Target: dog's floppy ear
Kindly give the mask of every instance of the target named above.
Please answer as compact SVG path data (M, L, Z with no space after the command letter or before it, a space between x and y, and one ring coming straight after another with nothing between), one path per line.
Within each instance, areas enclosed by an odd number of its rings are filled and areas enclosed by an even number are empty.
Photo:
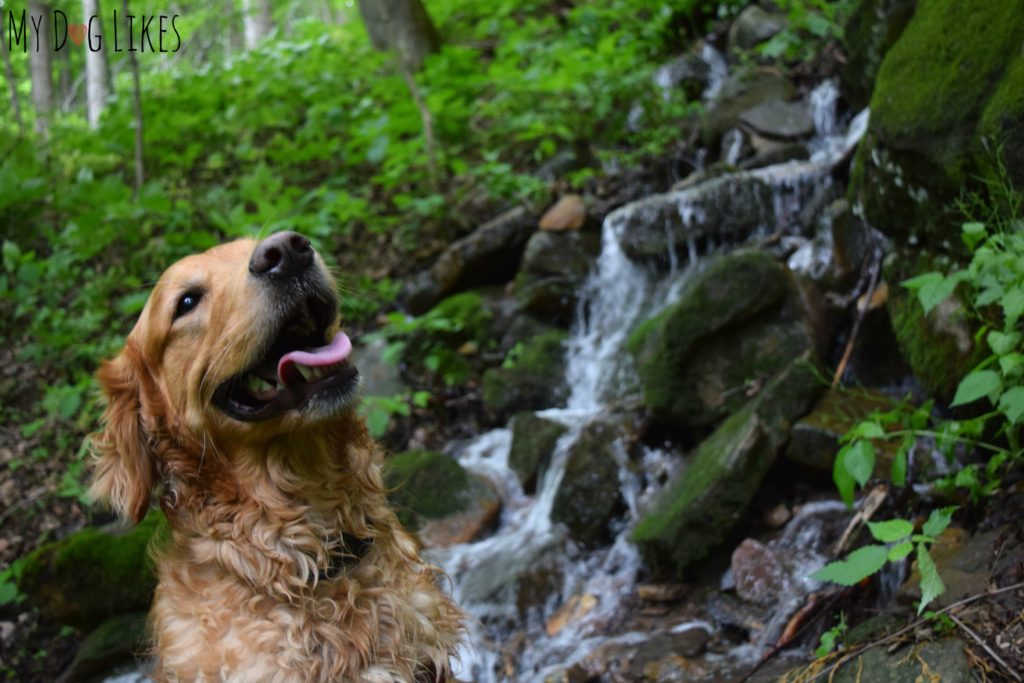
M127 347L119 356L103 363L97 375L106 403L102 431L91 438L95 459L93 482L89 492L91 498L108 504L122 517L138 523L147 513L154 476L154 459L142 421L141 383L131 347Z

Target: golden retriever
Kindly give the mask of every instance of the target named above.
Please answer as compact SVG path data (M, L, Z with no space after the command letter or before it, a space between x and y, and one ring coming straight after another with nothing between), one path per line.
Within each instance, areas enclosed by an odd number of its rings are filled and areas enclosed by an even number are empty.
M172 530L165 546L154 550L159 581L150 616L155 647L157 680L262 682L350 681L381 683L446 680L462 633L464 616L439 586L444 575L421 560L415 540L403 530L386 501L379 452L354 409L359 373L348 359L352 344L339 327L336 288L321 259L304 236L284 231L261 241L238 240L176 262L162 275L119 356L104 363L97 374L106 402L102 431L94 436L95 465L92 495L135 523L145 516L156 489Z

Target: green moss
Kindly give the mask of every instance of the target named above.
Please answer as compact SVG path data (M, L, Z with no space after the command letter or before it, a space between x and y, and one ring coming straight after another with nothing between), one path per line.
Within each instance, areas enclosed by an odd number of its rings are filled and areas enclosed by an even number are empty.
M388 497L396 507L400 521L407 527L413 529L419 528L424 521L443 517L464 510L469 501L470 481L464 469L450 456L435 451L415 450L392 455L386 462L384 472L386 485L392 490Z
M19 580L19 588L47 615L59 622L83 628L89 628L114 615L126 612L148 609L156 583L152 562L148 550L151 544L160 543L169 528L162 512L154 510L138 525L120 536L95 528L87 528L59 541L45 545L28 556Z
M488 337L494 314L487 308L483 296L479 293L472 290L447 297L425 315L455 322L458 326L461 332L467 339L482 340Z
M619 434L612 426L597 423L587 427L569 452L563 477L552 504L551 520L566 525L572 538L588 547L595 547L610 540L609 526L625 507L620 491L619 468L614 456L613 443Z
M555 405L566 397L564 382L565 342L568 336L564 330L550 329L518 344L508 355L502 367L489 369L483 376L483 397L485 405L497 413L504 414L525 410L537 410Z
M515 472L527 493L532 493L535 489L538 480L549 462L558 440L568 429L564 425L538 416L532 412L523 412L516 415L510 423L512 438L508 460L510 468Z
M979 133L989 144L992 149L998 148L1011 178L1018 187L1024 186L1024 58L1019 58L1010 64L1005 75L996 91L986 104L979 126ZM994 181L1000 180L1000 174L994 163L994 155L988 150L979 151L978 165L983 168L987 179Z

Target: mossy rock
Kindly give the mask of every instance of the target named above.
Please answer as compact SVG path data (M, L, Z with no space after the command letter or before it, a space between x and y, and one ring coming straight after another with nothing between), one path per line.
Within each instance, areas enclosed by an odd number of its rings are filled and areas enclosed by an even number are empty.
M135 658L144 655L147 639L147 612L135 612L110 618L105 621L88 635L79 646L71 665L63 675L61 680L70 683L93 680L98 677L105 678L104 674L108 674L118 667L132 662Z
M86 528L61 540L45 545L28 555L18 581L19 588L41 612L54 621L87 630L111 617L128 612L148 610L156 585L154 570L148 549L152 543L159 543L169 528L162 512L154 510L138 525L122 533L116 533L96 528Z
M550 329L516 345L511 351L501 367L489 369L483 376L483 397L485 405L496 414L504 415L525 410L538 410L557 405L566 399L568 393L564 381L565 345L568 335L564 330Z
M899 285L889 288L888 309L893 331L900 353L921 385L935 396L946 402L951 400L961 379L984 358L988 351L986 345L975 341L977 326L964 303L959 292L955 292L926 315L915 293ZM897 283L920 272L936 269L944 272L949 266L948 260L934 257L928 254L918 254L915 258L904 252L895 254L886 261L886 276L889 281Z
M426 450L414 450L393 455L386 461L384 469L385 484L390 490L389 499L394 506L402 524L412 530L419 529L426 521L442 518L465 510L471 503L472 494L469 476L454 458L443 453Z
M1021 94L1021 41L1024 36L1024 0L968 4L954 0L934 0L922 3L881 64L872 98L870 128L855 157L850 189L851 200L862 206L866 220L902 243L915 243L954 251L962 248L959 239L960 216L953 203L964 190L981 190L978 176L992 178L994 171L993 151L1004 136L1009 142L1002 148L1005 164L1018 187L1024 179L1022 114L1024 98Z
M885 55L902 33L913 14L917 0L859 0L850 14L843 31L843 41L847 58L840 68L840 74L844 95L854 109L858 110L868 105L880 65Z
M532 412L522 412L513 417L510 423L512 437L508 460L509 466L516 474L526 493L533 493L549 463L558 439L568 430L565 425L539 416Z
M568 453L563 477L552 504L551 520L566 525L572 538L587 547L597 547L611 540L610 524L626 509L621 493L619 475L619 467L614 455L614 442L620 433L614 426L595 422L585 428Z
M678 303L638 326L626 344L635 359L646 405L655 420L674 428L709 426L742 407L749 389L763 383L805 352L820 346L822 318L813 293L771 255L757 250L741 250L714 260L685 289Z
M787 440L792 423L807 410L823 386L810 354L805 354L768 383L761 393L719 425L711 435L698 446L689 464L670 480L634 528L633 537L648 567L659 577L679 579L690 566L706 557L721 544L743 516Z

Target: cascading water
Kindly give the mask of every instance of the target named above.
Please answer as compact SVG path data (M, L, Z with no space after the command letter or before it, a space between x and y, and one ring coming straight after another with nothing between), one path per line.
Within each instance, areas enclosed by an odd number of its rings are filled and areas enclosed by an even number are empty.
M504 509L498 531L486 539L427 553L452 576L455 599L474 616L464 656L458 670L459 678L484 683L502 680L542 680L547 673L579 661L601 643L643 641L643 633L608 633L608 624L634 589L641 566L637 552L628 538L646 503L679 460L655 448L644 451L640 468L628 466L628 456L622 442L613 446L620 468L620 482L628 513L610 547L588 552L575 546L561 527L551 521L552 506L564 474L568 453L586 425L613 412L613 406L636 392L638 383L623 344L638 322L675 301L689 268L699 267L701 253L724 243L742 241L754 235L707 236L699 247L697 238L687 238L685 245L667 228L667 274L630 259L622 245L624 230L644 207L639 203L622 207L605 218L601 251L595 271L581 292L579 314L567 345L566 382L572 391L565 407L538 413L569 428L558 442L535 496L526 496L507 464L511 437L509 429L492 430L452 450L465 468L492 480L503 494ZM810 161L779 164L746 173L770 188L771 200L763 209L758 234L785 232L807 199L830 185L832 167L849 152L865 131L867 112L858 115L844 134L836 117L837 88L827 81L810 94L809 101L817 132ZM541 566L560 579L560 586L536 609L521 613L516 600L523 578ZM815 533L808 522L815 514L836 512L827 503L819 510L811 506L791 523L779 547L811 547L805 535ZM702 207L688 202L685 191L671 194L683 224L701 219ZM788 615L781 609L747 656L757 656ZM824 563L824 557L809 551L800 556L800 575L806 576ZM779 601L795 604L810 588L801 584ZM570 606L570 616L553 629L549 619ZM712 627L700 622L678 624L677 629Z

